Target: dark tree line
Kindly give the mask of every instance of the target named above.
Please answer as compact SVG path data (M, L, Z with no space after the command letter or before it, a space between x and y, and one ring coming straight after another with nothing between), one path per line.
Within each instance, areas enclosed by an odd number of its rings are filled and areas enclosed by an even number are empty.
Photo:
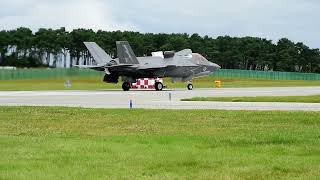
M82 42L85 41L95 41L112 56L116 58L116 50L115 41L128 39L137 56L146 56L155 51L160 51L173 50L177 51L188 48L203 55L209 60L221 65L222 68L229 69L264 70L300 72L315 72L320 73L320 53L319 49L312 49L300 42L295 43L285 38L281 39L275 44L270 40L254 37L245 37L239 38L235 37L223 36L213 38L206 36L202 37L197 34L159 34L132 32L126 32L116 31L112 32L106 31L99 31L95 32L89 29L78 29L68 32L64 28L56 29L40 29L34 33L30 29L21 27L15 30L5 31L0 31L0 66L32 67L51 66L70 67L76 64L88 64L89 54Z

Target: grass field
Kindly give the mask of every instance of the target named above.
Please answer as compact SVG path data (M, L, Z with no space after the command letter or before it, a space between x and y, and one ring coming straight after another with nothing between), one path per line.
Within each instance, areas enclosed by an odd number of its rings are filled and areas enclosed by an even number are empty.
M182 101L214 101L233 102L292 102L311 103L320 103L320 95L313 95L311 96L271 96L247 97L197 97L189 99L182 99Z
M121 89L121 83L115 84L108 84L102 82L102 77L91 77L87 78L71 78L71 88L66 88L64 85L66 79L51 79L29 80L3 81L0 81L0 91L19 90L17 91L26 90L88 90L111 89ZM194 79L193 82L195 88L214 88L214 80L221 80L223 89L224 88L253 87L279 87L302 86L320 86L320 81L316 81L286 80L268 80L246 79L233 79L223 78L207 77L203 77L205 78ZM186 88L186 83L179 82L175 84L171 83L171 79L165 79L165 84L170 88Z
M49 107L0 107L0 179L316 179L320 177L320 112L276 112L191 110L122 110L92 109Z

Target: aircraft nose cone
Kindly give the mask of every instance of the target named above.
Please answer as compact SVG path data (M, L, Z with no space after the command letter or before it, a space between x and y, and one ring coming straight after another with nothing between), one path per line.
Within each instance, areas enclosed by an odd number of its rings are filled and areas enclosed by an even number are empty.
M217 70L222 68L218 65L216 64L214 65Z
M210 66L212 66L214 70L217 70L222 68L217 64L210 62Z

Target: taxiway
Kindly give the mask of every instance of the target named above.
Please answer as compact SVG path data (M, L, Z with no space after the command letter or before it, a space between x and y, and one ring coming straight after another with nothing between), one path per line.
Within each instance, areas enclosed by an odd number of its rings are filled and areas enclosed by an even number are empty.
M133 103L133 108L158 109L214 109L237 110L291 110L314 111L320 111L320 104L314 103L282 103L260 102L187 102L179 101L183 98L202 97L254 96L295 96L320 94L320 87L280 87L278 88L233 88L211 89L197 89L190 91L183 89L177 89L161 91L140 90L125 92L118 90L81 91L0 91L0 105L17 106L23 105L30 106L56 106L79 107L102 108L129 108L129 103L131 99Z

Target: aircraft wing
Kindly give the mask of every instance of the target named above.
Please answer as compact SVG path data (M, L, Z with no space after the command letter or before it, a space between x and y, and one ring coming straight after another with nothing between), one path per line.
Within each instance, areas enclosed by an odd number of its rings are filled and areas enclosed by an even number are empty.
M112 71L121 71L125 69L136 69L137 67L137 66L130 64L122 64L118 65L106 66L104 66L104 68L109 70Z
M167 67L165 66L155 66L149 65L146 65L138 67L138 70L142 70L153 69L158 69Z
M98 65L75 65L75 67L78 67L82 69L91 69L99 71L104 71L104 66Z
M166 65L164 66L142 66L137 69L140 70L155 70L162 69L171 70L176 68L180 66L174 65ZM182 67L199 67L197 66L196 66L192 64L193 65L189 64L191 65L185 65Z

